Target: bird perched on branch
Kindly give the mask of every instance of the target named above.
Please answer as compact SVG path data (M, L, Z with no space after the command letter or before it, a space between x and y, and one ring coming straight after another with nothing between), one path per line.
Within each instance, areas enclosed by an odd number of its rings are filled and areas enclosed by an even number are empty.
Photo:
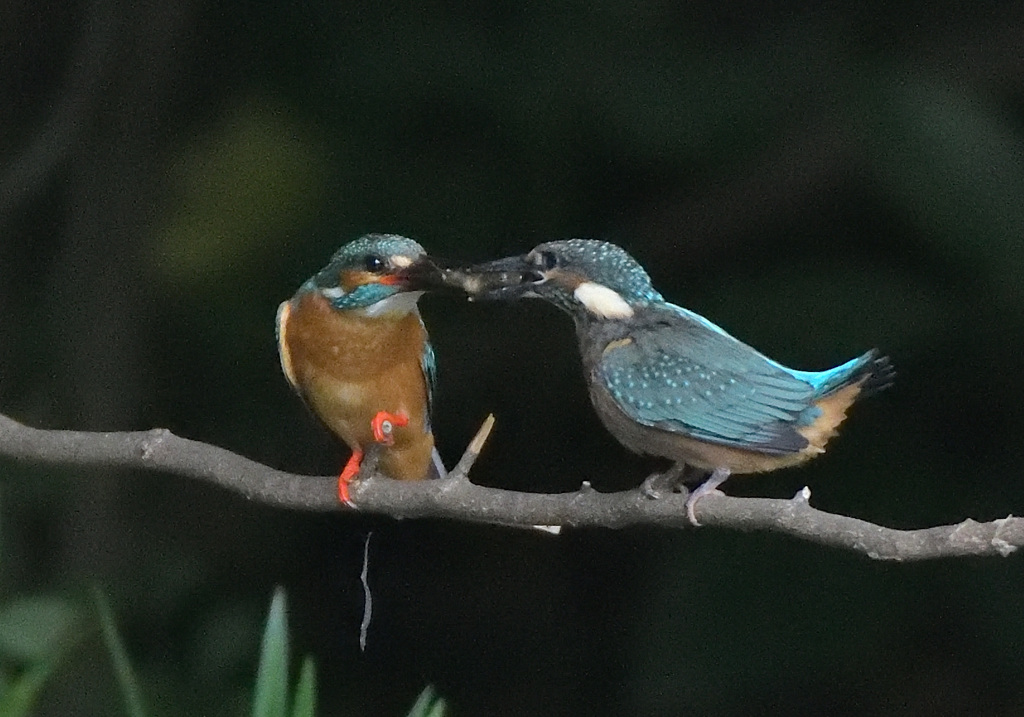
M430 402L435 373L435 357L416 304L436 269L417 242L397 235L370 234L341 247L326 266L304 283L290 300L281 303L277 315L277 342L284 376L326 427L349 446L353 453L339 476L338 499L350 505L349 484L357 477L365 450L374 443L382 446L378 468L389 477L402 480L417 480L445 472L436 450L430 424Z
M472 297L487 299L541 298L564 310L574 319L591 400L603 424L622 444L634 452L672 459L674 466L665 476L678 481L687 465L711 474L688 498L686 505L690 521L697 525L694 507L699 498L716 489L732 474L758 473L799 464L823 452L854 401L890 386L895 375L888 359L874 350L834 368L819 372L790 369L762 354L695 313L666 301L654 288L646 271L624 249L601 240L573 239L540 244L529 253L447 273L447 282L463 287Z

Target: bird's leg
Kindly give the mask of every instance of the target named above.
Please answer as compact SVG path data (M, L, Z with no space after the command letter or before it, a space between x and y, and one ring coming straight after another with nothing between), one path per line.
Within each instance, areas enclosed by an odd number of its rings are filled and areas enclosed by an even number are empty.
M690 493L685 504L688 518L693 526L698 526L700 525L696 518L694 510L696 502L701 498L706 495L713 492L717 492L717 488L729 478L731 471L725 467L718 467L712 473L708 479Z
M390 445L394 442L393 432L395 427L403 427L409 424L409 416L401 411L394 414L384 411L379 411L372 420L371 424L374 440L379 443Z
M395 427L402 427L407 425L409 421L408 415L400 411L394 414L380 410L371 421L371 427L375 441L380 444L391 445L394 441L393 432ZM352 508L356 507L350 497L350 485L359 474L364 454L363 450L353 450L352 454L340 474L338 484L338 495L341 502Z
M666 494L675 492L682 481L686 468L686 464L679 461L663 472L650 474L644 481L641 487L641 492L648 498L658 500Z
M339 500L348 507L355 508L354 503L350 500L349 486L359 473L363 456L363 451L357 449L352 451L352 455L345 465L339 477L338 484L338 492Z

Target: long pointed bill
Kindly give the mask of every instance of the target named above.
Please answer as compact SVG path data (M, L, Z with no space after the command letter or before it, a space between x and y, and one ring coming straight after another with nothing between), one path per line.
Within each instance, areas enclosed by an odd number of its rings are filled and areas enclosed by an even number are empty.
M445 271L447 283L464 291L474 300L511 300L525 295L538 282L543 280L542 276L527 263L524 256L514 256L486 263L450 268Z
M447 276L454 264L428 255L423 255L399 270L394 274L396 281L400 282L409 290L461 290L462 287L450 281Z

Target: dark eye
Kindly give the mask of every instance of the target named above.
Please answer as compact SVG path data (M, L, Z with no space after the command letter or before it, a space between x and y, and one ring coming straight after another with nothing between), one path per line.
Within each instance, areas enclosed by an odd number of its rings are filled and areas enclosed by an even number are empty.
M364 260L364 268L367 272L378 273L384 269L385 265L383 260L379 256L373 255L367 255Z
M537 253L534 257L533 263L540 268L544 270L551 270L557 267L558 261L557 255L551 251L542 251Z

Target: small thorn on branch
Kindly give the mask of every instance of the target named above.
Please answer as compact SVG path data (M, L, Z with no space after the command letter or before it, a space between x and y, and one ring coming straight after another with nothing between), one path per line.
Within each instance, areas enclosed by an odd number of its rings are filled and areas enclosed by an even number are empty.
M462 457L449 474L449 478L457 480L468 480L468 474L483 448L490 435L495 423L495 418L493 414L488 415L467 447Z
M811 496L811 489L807 486L805 486L793 496L792 502L799 504L808 504Z

